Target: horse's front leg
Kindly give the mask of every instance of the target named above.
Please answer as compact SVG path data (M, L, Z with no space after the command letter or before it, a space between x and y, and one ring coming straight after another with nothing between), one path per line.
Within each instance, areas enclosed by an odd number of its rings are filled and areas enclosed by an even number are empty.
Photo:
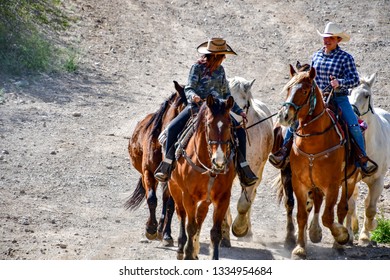
M324 211L322 218L323 225L329 228L335 240L339 245L343 245L347 243L349 239L349 234L347 229L341 224L335 221L334 216L334 207L337 203L339 187L338 185L328 186L328 190L325 196L325 202L326 200Z
M319 214L323 200L323 194L320 189L316 188L315 188L310 192L309 193L309 197L312 197L314 204L314 213L313 218L310 224L309 230L309 234L310 240L314 243L319 243L322 239L322 229L319 223ZM310 209L308 209L308 212L310 212Z
M293 250L291 256L292 259L306 259L306 255L307 231L306 232L307 226L308 215L307 208L307 204L308 196L305 187L302 188L294 188L297 200L297 215L298 231L297 242L296 246Z
M188 221L186 227L186 231L188 239L184 248L184 259L187 260L194 260L199 258L196 254L195 247L196 242L197 244L197 239L199 235L199 230L200 230L196 221L197 201L194 201L192 198L188 197L184 197L183 200L184 205L186 212Z
M230 198L230 193L224 193L226 194L218 197L220 198L214 200L213 226L210 232L210 236L211 244L210 243L211 250L210 255L213 260L219 260L219 248L222 238L222 224L224 220L227 210L229 206Z
M384 178L385 177L381 176L375 180L371 181L367 181L368 188L369 186L368 194L365 200L365 213L362 231L359 236L359 243L363 245L370 245L370 232L376 229L377 225L377 221L375 218L377 207L377 203L380 196L383 190L384 184Z
M250 210L254 197L255 199L257 186L255 183L255 185L248 187L242 189L241 195L237 203L237 215L232 225L232 233L237 237L243 237L247 235L249 231L250 227L249 222L250 224Z
M230 231L232 223L232 217L230 209L230 207L229 206L226 212L224 220L222 224L222 234L221 247L230 248L231 246L230 235Z

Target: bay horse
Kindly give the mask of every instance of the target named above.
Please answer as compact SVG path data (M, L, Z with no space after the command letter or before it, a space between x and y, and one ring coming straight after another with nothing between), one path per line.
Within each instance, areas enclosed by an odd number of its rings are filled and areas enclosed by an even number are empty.
M261 182L265 165L272 148L274 139L273 132L273 123L271 113L266 104L254 98L251 90L255 80L249 81L241 77L228 78L231 94L238 105L246 111L247 117L247 160L253 171L259 179L253 186L243 188L239 199L237 203L237 214L231 228L233 234L237 237L245 237L251 239L253 235L251 221L251 207L255 199L257 189ZM242 117L232 113L237 121L242 121ZM224 239L229 238L226 235Z
M363 178L362 181L368 185L368 193L365 199L365 212L363 226L359 235L359 243L363 245L370 245L370 231L373 231L377 226L377 222L375 218L377 211L377 203L384 187L384 179L390 165L390 147L389 143L390 135L390 113L380 108L374 106L372 88L376 78L375 73L368 77L360 77L360 85L352 89L349 99L358 116L367 123L367 128L364 133L367 155L378 164L378 171L372 175ZM356 187L356 193L350 200L350 210L347 217L347 225L351 230L358 231L358 222L356 212L356 202L358 187Z
M306 248L307 238L306 233L308 218L310 211L315 205L315 214L313 219L318 219L319 211L324 197L325 205L322 217L322 222L324 226L330 229L336 243L342 245L349 241L349 233L343 222L347 214L347 203L353 192L357 180L358 172L352 161L347 165L347 151L345 145L345 138L341 128L332 115L323 100L322 94L314 80L316 73L314 67L309 70L297 73L291 64L290 67L290 79L283 89L288 94L278 115L278 122L284 126L289 126L298 121L298 127L294 133L293 146L290 156L290 162L293 191L297 200L297 213L298 233L296 245L292 252L292 259L306 259ZM342 194L337 207L337 222L334 216L334 208L337 203L340 187L344 182L345 186L342 190ZM321 232L320 236L313 239L321 240Z
M167 185L163 183L163 202L162 213L158 224L157 222L156 215L157 200L156 191L159 182L154 178L154 172L162 159L162 147L158 140L158 136L170 121L187 105L187 101L183 87L174 81L176 91L169 98L164 101L156 112L148 114L145 118L138 122L128 143L128 151L133 166L141 175L136 188L125 204L126 209L135 210L140 206L142 201L146 198L149 210L149 217L146 223L145 235L149 240L153 240L157 238L163 239L165 246L173 246L173 240L171 234L171 227L170 223L174 210L174 203L169 193Z
M198 259L200 248L199 237L202 225L207 215L210 203L214 207L212 228L210 232L211 254L212 259L219 259L219 247L222 237L222 224L230 202L232 184L236 174L234 162L234 150L232 146L232 124L230 112L235 100L231 96L225 101L213 97L209 95L201 106L190 137L186 146L181 146L182 156L177 159L177 164L168 183L170 192L175 202L176 212L179 218L180 227L177 256L178 259Z

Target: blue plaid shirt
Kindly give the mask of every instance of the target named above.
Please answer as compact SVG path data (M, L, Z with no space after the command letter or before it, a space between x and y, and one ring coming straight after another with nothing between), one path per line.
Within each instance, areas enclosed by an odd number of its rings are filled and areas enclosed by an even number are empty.
M209 94L213 94L216 97L227 99L231 94L229 86L223 66L221 65L210 75L207 68L205 64L195 63L191 68L188 79L188 84L186 85L184 90L189 103L192 103L192 99L195 94L199 96L201 99L205 99ZM243 111L235 102L231 111L239 115Z
M316 76L315 80L317 84L322 91L331 91L330 80L330 75L334 76L339 81L340 87L334 92L344 95L348 95L348 89L355 87L359 84L359 77L353 57L348 53L344 51L338 46L328 54L325 53L323 48L313 54L311 65L316 69Z

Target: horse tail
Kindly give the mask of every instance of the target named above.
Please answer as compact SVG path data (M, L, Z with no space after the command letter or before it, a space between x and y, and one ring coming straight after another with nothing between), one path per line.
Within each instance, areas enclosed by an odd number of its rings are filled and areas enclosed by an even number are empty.
M280 174L273 180L272 187L275 188L276 188L277 200L278 203L280 204L284 196L284 188L282 182L281 174Z
M143 188L142 178L140 177L136 188L133 193L128 199L125 203L124 207L125 205L126 210L134 211L140 207L141 203L145 197L146 192L145 191L144 186Z

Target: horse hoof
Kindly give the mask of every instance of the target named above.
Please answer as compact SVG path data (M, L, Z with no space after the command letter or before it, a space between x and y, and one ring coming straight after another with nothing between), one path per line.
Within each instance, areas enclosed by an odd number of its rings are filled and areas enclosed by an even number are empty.
M158 236L157 232L152 234L147 232L146 230L145 235L145 237L149 240L156 240L157 236Z
M174 242L172 238L166 238L168 239L163 239L162 242L164 247L172 247L174 246Z
M231 243L229 239L227 239L223 238L221 241L220 246L226 248L231 248Z
M177 260L183 260L184 258L184 253L177 252Z
M242 237L246 236L249 230L249 228L247 227L242 231L241 232L237 231L237 230L233 225L232 230L232 232L234 236L238 237Z
M314 230L309 232L309 235L311 242L316 243L317 243L321 242L322 238L322 233L321 229L315 231Z
M343 233L339 235L336 239L336 242L340 244L340 245L344 245L347 244L350 239L349 237L349 233L347 232L348 233Z
M306 254L306 250L303 248L299 246L300 247L297 247L293 250L291 255L291 259L296 260L305 260L307 258Z

